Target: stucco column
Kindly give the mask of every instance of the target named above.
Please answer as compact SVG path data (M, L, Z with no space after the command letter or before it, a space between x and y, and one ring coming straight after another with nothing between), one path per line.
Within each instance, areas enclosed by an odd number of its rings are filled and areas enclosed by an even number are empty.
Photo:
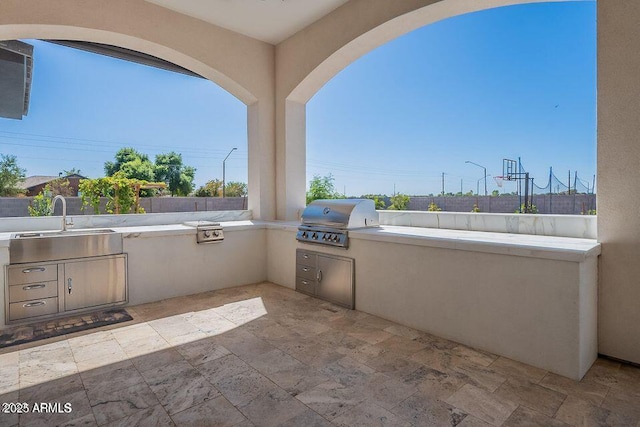
M305 196L306 182L306 105L299 102L287 100L279 100L278 105L277 124L278 128L277 135L276 177L277 197L277 218L281 220L297 220L306 204Z
M247 106L248 159L248 209L252 211L254 219L270 220L276 218L275 164L274 123L274 112L273 103L268 100L259 101Z
M598 137L597 146L598 168L598 239L602 244L599 287L599 352L617 358L640 363L640 224L640 200L638 196L640 185L640 25L640 2L633 0L597 0L598 14Z

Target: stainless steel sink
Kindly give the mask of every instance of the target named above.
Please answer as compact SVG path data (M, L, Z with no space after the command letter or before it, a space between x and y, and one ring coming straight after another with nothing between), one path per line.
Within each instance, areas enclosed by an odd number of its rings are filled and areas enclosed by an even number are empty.
M77 230L55 231L29 232L25 233L18 233L11 236L12 239L26 239L31 238L54 237L70 236L79 235L91 235L96 234L115 233L115 230L109 229L79 229Z
M11 236L9 250L11 264L33 262L37 262L119 254L123 253L122 242L122 234L110 229L79 229L77 230L32 232L18 233Z

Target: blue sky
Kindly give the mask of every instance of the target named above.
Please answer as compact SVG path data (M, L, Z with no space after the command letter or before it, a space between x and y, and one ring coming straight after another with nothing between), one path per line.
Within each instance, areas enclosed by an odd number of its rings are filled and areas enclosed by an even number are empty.
M505 7L452 18L418 29L369 53L342 71L318 92L307 105L307 181L314 175L333 174L337 190L352 195L398 192L410 194L440 193L441 175L445 171L446 192L466 191L475 190L483 170L464 161L469 160L487 167L488 175L502 174L502 158L520 158L540 186L546 184L550 165L560 179L576 169L583 180L591 181L596 168L596 2L547 3ZM0 154L15 154L28 175L55 175L63 169L78 168L88 177L102 176L104 163L121 147L132 146L152 156L173 150L182 153L185 163L196 167L196 185L222 176L222 160L233 146L238 148L227 161L227 180L247 181L246 106L211 82L35 41L34 74L30 112L22 121L0 119ZM489 191L498 187L489 177ZM513 184L505 184L504 191L514 191Z
M446 191L458 192L462 178L464 191L476 190L477 180L482 177L482 169L464 162L468 160L487 167L487 174L502 175L502 158L522 158L522 163L541 185L546 185L550 165L557 176L565 178L569 169L590 182L595 171L596 135L596 62L595 2L547 3L506 7L460 16L429 25L390 42L359 59L326 84L307 105L308 153L308 175L333 173L337 187L341 193L346 185L346 194L381 193L391 194L396 183L396 191L411 194L440 193L441 173L445 172ZM326 155L339 152L338 160ZM490 178L489 191L497 187Z

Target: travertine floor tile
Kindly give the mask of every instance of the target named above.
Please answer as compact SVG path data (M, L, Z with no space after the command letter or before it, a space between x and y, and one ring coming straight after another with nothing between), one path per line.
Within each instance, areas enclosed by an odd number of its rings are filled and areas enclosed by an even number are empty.
M450 350L452 354L475 365L485 366L486 367L492 364L498 357L498 356L462 345L458 345Z
M235 355L232 354L198 365L197 368L210 382L214 384L226 378L241 374L252 369L250 366Z
M439 425L443 425L456 426L468 415L460 409L455 408L448 404L423 393L416 393L390 409L393 413L405 419L410 421L412 426L422 426L427 427Z
M126 355L119 344L114 338L111 338L89 344L80 346L71 346L75 362L81 362L92 359L101 358L114 360L113 359L121 360Z
M212 399L171 416L177 427L202 427L213 426L228 427L235 426L246 420L242 413L222 396Z
M528 365L504 357L500 357L488 366L494 371L504 376L525 380L527 380L533 383L539 383L548 372L545 370Z
M80 373L84 387L89 392L111 392L130 387L144 382L144 379L129 360L125 360L96 369L88 371L84 371Z
M172 348L165 349L153 352L132 358L130 360L140 373L144 373L150 370L156 370L163 367L183 360L184 358L176 349Z
M269 389L252 399L247 403L239 407L240 411L253 423L260 426L278 426L290 419L306 412L308 408L283 390L279 388L275 387Z
M233 404L239 407L248 403L260 395L278 387L273 382L253 369L251 369L238 374L227 377L213 383L219 391Z
M502 398L477 387L468 384L444 401L476 417L496 426L500 426L511 414L518 406L518 404L508 399Z
M213 338L210 337L185 344L176 347L177 352L193 365L198 365L232 354L229 350L220 344Z
M504 423L502 427L515 427L528 426L532 427L536 426L543 427L567 427L567 424L556 419L553 419L524 406L519 406Z
M290 419L279 424L280 427L298 427L302 426L307 427L329 427L333 425L330 422L319 415L315 412L307 408L305 411L298 415L297 415Z
M583 381L579 382L574 380L551 373L549 373L540 381L540 385L553 390L569 395L573 396L591 403L598 406L602 403L609 389L608 387L596 382Z
M165 409L171 415L180 412L208 400L214 399L220 395L217 389L199 372L185 361L174 364L176 365L185 364L181 369L172 369L165 371L158 370L159 375L148 375L151 371L146 371L145 378L151 389Z
M607 409L627 417L633 420L634 424L640 422L640 388L635 390L631 390L632 386L626 389L619 389L612 386L601 405L602 408Z
M365 398L361 392L361 389L352 386L348 387L333 381L328 381L296 396L296 398L313 410L325 418L331 420L342 413L351 409L361 403Z
M109 427L130 427L134 426L139 427L170 427L175 425L167 413L161 405L157 405L150 408L143 410L137 412L124 418L112 422L106 425Z
M640 369L600 358L580 383L536 368L359 312L349 310L267 283L177 298L133 308L139 323L87 332L0 351L0 395L4 400L73 403L73 414L31 414L21 417L0 418L0 424L60 425L230 425L241 427L257 425L310 426L343 425L454 425L470 427L534 425L619 425L640 427Z
M69 395L80 391L84 391L85 387L79 374L74 374L72 375L66 376L29 387L22 388L19 393L21 402L33 403L44 402ZM6 399L4 402L8 402Z
M568 424L576 427L580 426L630 426L635 425L634 421L630 418L607 409L596 406L588 402L570 395L565 400L563 404L556 413L555 418Z
M524 380L519 380L511 378L506 381L495 391L495 395L508 399L534 410L549 417L553 417L565 399L567 395Z
M605 386L612 386L618 383L618 373L621 367L621 363L607 359L599 358L591 367L587 373L583 378L582 381L589 382L596 382Z
M131 415L159 404L157 399L146 383L140 383L124 389L119 389L115 391L108 391L96 390L87 392L94 415L99 425L102 425Z
M394 426L392 427L403 426L409 427L411 424L387 410L373 403L365 401L354 408L333 419L333 424L340 426L353 427Z

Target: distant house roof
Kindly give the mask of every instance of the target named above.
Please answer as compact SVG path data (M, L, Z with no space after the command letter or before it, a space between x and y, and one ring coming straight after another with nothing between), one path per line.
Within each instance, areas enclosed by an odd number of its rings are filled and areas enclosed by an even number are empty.
M39 176L41 175L31 176L26 178L21 182L16 185L20 188L27 190L34 187L47 183L59 178L63 178L67 179L72 178L86 179L86 177L76 174L72 174L63 177L61 176Z

